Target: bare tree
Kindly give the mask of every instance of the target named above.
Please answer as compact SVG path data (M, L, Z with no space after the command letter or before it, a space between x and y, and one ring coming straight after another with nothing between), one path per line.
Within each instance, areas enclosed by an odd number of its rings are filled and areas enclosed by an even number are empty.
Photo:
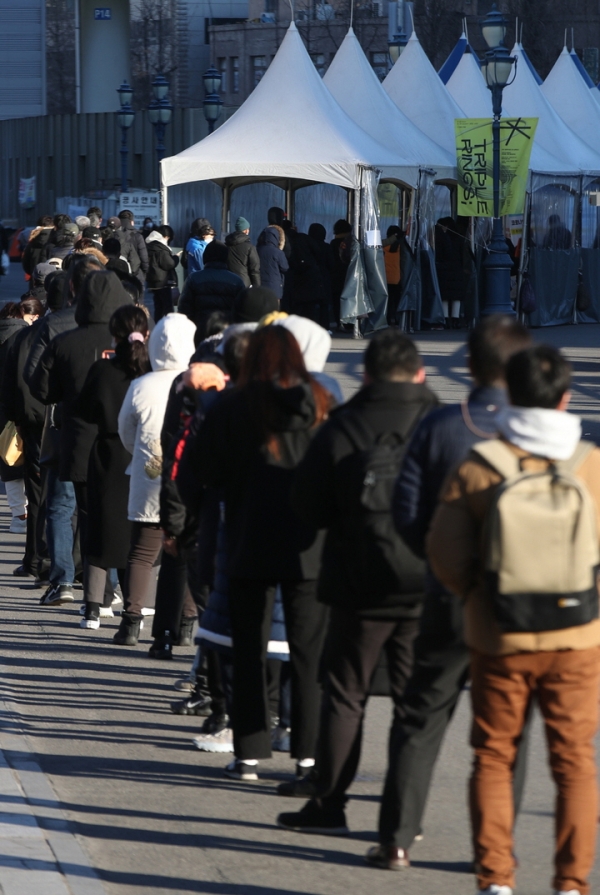
M510 48L514 42L516 32L515 30L517 18L519 30L522 34L523 45L532 63L542 78L546 76L554 63L561 48L563 35L562 30L564 26L556 3L551 0L506 0L504 13L510 24L507 36L507 44Z
M435 68L439 69L451 51L460 34L461 28L462 13L457 8L456 0L415 0L414 7L415 28L424 50Z
M131 0L131 48L132 82L135 107L146 108L152 99L151 83L156 74L161 73L171 82L171 102L177 96L175 81L177 68L176 9L175 0Z
M47 105L48 114L69 114L75 112L75 32L74 9L72 0L46 0L46 59Z

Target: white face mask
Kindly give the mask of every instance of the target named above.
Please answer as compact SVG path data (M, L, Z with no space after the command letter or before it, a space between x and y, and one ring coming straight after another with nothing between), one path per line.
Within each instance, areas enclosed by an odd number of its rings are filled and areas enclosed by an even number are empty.
M209 243L213 241L214 237L215 236L209 235L205 235L203 238L206 243Z

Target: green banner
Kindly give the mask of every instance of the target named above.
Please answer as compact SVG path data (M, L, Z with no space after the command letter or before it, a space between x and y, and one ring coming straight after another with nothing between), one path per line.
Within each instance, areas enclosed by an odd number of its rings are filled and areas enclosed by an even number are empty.
M493 162L492 119L455 119L458 184L457 214L463 216L493 217ZM520 118L514 119L502 118L500 124L500 215L523 214L531 150L538 121L538 118Z

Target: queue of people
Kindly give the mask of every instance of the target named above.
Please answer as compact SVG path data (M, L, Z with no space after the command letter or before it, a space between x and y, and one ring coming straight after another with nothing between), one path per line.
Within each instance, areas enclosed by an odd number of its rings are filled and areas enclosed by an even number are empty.
M365 351L363 385L346 403L338 383L323 370L332 344L328 330L349 224L338 221L333 253L319 224L298 235L273 208L255 249L244 218L223 244L205 219L195 221L182 259L171 254L169 227L152 228L144 240L146 256L126 212L110 226L111 256L91 245L92 208L80 236L52 271L40 268L60 247L69 221L40 224L27 260L37 298L30 294L0 312L0 404L4 425L16 424L24 462L0 466L16 529L26 527L25 555L15 574L46 588L39 604L50 609L74 603L77 581L83 586L81 636L92 636L123 604L114 644L134 648L152 617L150 660L169 661L178 647L196 644L195 658L171 710L204 720L193 741L199 752L227 754L226 777L250 785L274 750L291 753L293 772L276 790L281 799L303 799L301 810L280 812L279 828L311 834L347 835L349 790L359 766L365 708L370 695L386 693L393 699L388 765L380 807L378 842L364 856L371 867L388 870L409 869L412 844L419 838L436 759L462 689L471 680L473 768L469 791L476 886L485 895L513 895L516 867L512 832L523 789L531 712L535 698L545 725L557 795L554 895L588 895L598 815L595 749L600 671L599 568L600 450L582 440L579 419L568 413L571 367L556 349L533 343L528 331L512 318L488 317L468 334L471 393L460 405L443 406L427 383L422 359L413 341L393 326L373 334ZM188 272L176 312L167 277L181 262ZM143 301L142 280L155 297L154 321ZM314 255L314 269L300 262Z

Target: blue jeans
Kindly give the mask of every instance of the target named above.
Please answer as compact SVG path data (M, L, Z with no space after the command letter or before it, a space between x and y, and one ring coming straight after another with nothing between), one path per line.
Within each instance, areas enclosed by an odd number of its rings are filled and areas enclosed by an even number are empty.
M53 584L74 584L75 571L73 559L73 542L74 538L72 520L76 506L74 486L72 482L63 482L59 480L57 468L50 468L48 472L47 489L47 514L46 518L48 547L51 563L49 580Z

